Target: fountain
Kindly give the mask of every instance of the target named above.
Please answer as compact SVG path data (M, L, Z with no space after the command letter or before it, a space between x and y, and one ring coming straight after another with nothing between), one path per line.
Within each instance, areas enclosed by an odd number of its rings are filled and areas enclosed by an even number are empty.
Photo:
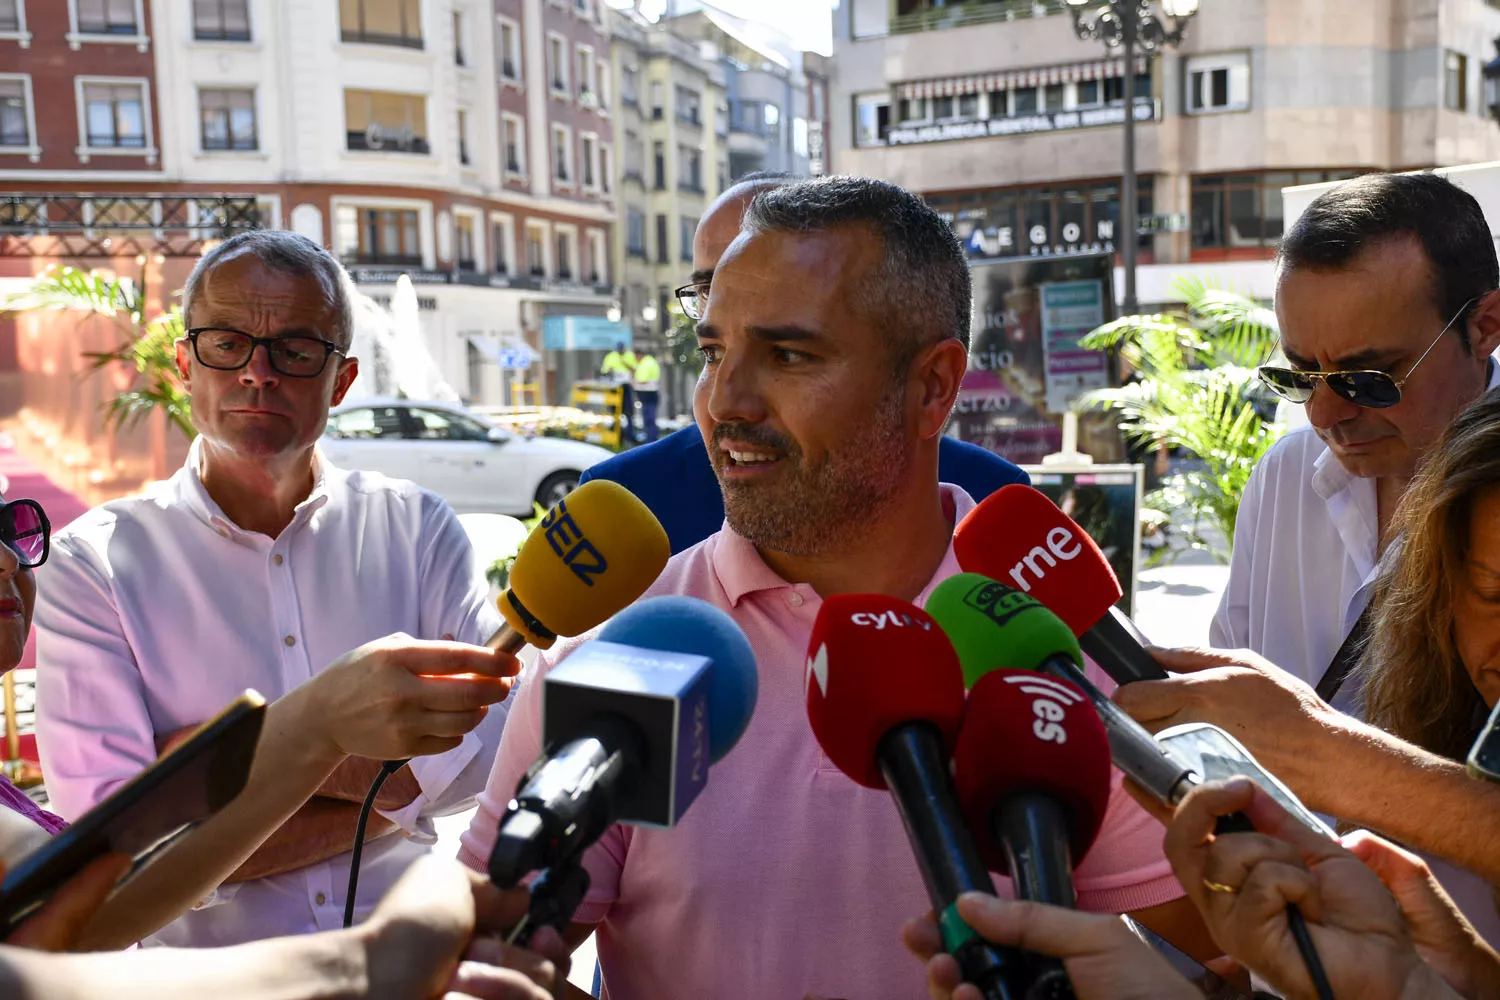
M410 278L403 274L398 278L389 310L384 308L368 295L351 287L354 316L354 333L350 354L360 360L360 371L346 398L352 400L374 397L400 397L460 403L459 393L444 379L437 362L427 344L419 322L417 296Z

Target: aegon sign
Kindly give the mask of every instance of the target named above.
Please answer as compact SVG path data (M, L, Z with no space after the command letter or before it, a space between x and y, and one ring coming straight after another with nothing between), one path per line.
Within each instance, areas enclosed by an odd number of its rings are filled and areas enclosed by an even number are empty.
M1111 106L1008 117L992 118L986 121L951 122L913 127L892 127L887 134L887 145L918 144L954 140L1073 130L1082 128L1123 124L1125 119L1124 106ZM1154 121L1157 116L1156 101L1141 101L1134 105L1136 121Z

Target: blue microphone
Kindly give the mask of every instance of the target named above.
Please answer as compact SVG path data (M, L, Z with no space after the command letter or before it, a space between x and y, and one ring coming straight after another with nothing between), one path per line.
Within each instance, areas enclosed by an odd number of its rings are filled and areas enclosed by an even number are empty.
M743 632L727 614L700 599L673 596L643 600L612 619L595 639L580 646L543 679L543 755L523 778L501 821L489 862L489 877L502 888L514 887L531 872L546 871L534 887L529 926L566 923L587 888L587 875L579 863L582 854L614 822L670 829L706 786L708 765L728 754L748 726L757 697L758 679L753 651ZM538 893L547 896L547 908L538 913Z

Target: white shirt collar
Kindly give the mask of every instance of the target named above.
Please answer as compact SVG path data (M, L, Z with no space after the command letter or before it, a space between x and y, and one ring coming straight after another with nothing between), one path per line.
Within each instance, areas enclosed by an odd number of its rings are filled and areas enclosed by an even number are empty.
M225 514L203 484L200 472L203 458L203 440L201 435L193 440L183 466L170 480L171 490L197 518L217 530L235 535L249 534ZM340 485L346 474L327 460L320 447L315 445L313 459L314 482L307 497L296 506L292 525L305 520L328 503L333 488Z

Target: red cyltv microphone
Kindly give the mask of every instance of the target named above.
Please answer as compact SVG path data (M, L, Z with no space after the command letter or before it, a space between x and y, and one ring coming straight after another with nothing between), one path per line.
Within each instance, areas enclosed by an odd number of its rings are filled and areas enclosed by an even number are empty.
M983 500L959 523L954 536L954 551L964 571L979 573L1032 596L1064 621L1079 638L1082 650L1118 683L1167 678L1167 672L1144 650L1145 640L1130 620L1115 606L1123 591L1109 562L1092 538L1040 491L1028 486L1012 483Z
M958 657L945 633L927 613L906 602L879 595L838 595L827 598L819 611L809 643L805 694L809 722L825 754L844 774L865 787L891 790L942 932L945 950L957 959L966 981L978 986L988 1000L1004 1000L1026 995L1011 985L1026 974L1025 954L986 942L965 925L955 910L958 896L970 890L994 895L994 883L978 852L954 791L947 762L964 715L964 680Z

